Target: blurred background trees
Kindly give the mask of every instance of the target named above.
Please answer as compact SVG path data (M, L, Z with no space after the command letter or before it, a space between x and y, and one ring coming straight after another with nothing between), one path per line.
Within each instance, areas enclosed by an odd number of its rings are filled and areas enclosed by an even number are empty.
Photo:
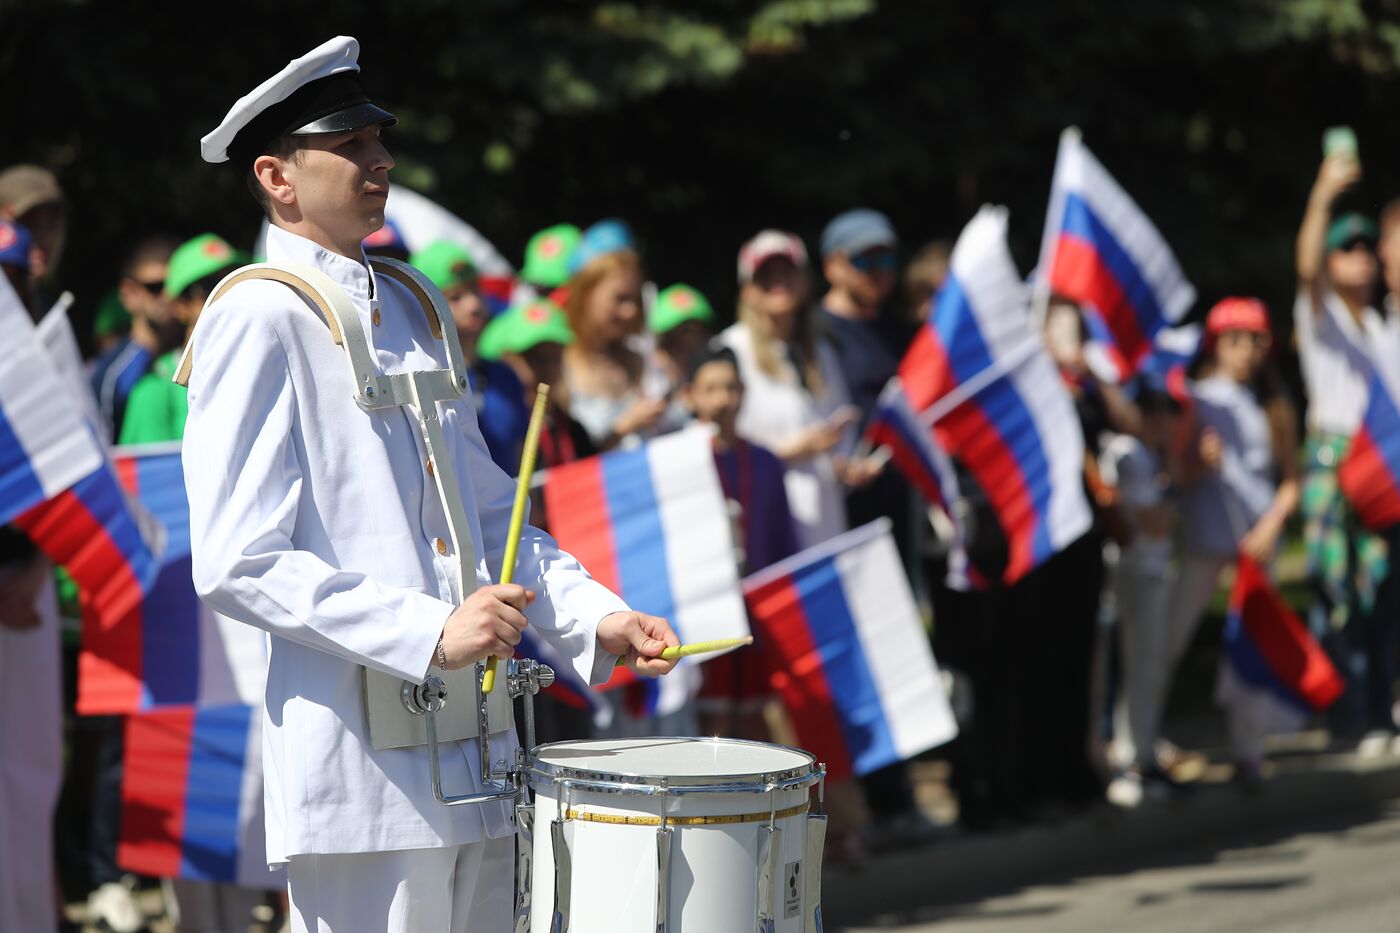
M368 91L402 119L391 135L396 180L427 193L481 229L515 263L530 232L549 223L623 216L635 225L654 279L690 281L723 308L732 304L736 246L763 225L789 226L814 243L823 223L838 210L864 203L888 211L910 248L934 236L953 236L984 200L1010 205L1014 246L1026 273L1035 260L1059 131L1071 124L1161 227L1201 292L1202 309L1224 293L1257 293L1269 300L1277 322L1287 319L1293 293L1292 240L1328 125L1351 124L1358 133L1367 179L1352 204L1371 213L1400 190L1400 0L1079 0L960 3L875 0L680 0L646 3L545 0L343 0L334 4L258 0L208 7L144 0L0 1L0 70L7 93L0 162L37 161L56 169L72 201L70 241L61 279L79 295L79 319L111 284L125 243L157 229L187 235L210 229L247 243L261 220L236 173L199 161L198 138L216 125L232 101L290 59L333 34L357 36Z

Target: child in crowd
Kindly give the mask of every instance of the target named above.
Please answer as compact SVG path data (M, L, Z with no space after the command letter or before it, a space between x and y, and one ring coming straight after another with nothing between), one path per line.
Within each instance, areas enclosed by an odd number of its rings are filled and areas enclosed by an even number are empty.
M567 389L563 383L564 349L575 340L562 310L545 298L514 306L491 322L482 335L478 349L483 359L499 360L510 366L523 386L522 401L528 409L534 405L537 386L542 383L552 387L538 453L537 468L546 469L591 456L598 452L585 428L569 414ZM542 512L537 509L531 520L539 527L548 528Z
M1186 541L1179 574L1168 610L1157 712L1158 718L1174 672L1191 641L1201 615L1218 588L1220 574L1241 551L1264 567L1272 561L1285 521L1299 503L1300 490L1295 409L1278 388L1266 362L1272 339L1267 311L1262 302L1251 298L1226 298L1213 307L1207 316L1203 372L1190 388L1198 440L1187 446L1183 464L1183 522ZM1271 718L1276 705L1230 678L1228 665L1222 664L1218 697L1226 709L1238 778L1247 786L1258 785L1266 733L1287 725Z
M532 236L527 244L520 278L539 293L559 305L567 303L568 292L565 286L569 278L569 264L582 236L582 231L576 226L565 222L542 229Z
M734 352L729 349L702 346L694 357L681 389L682 399L699 424L713 426L715 459L722 485L737 526L736 541L740 543L740 574L748 575L796 553L797 542L784 484L783 462L765 448L738 437L737 420L745 393ZM709 660L702 669L704 679L697 705L703 734L731 736L761 741L771 740L764 718L764 706L773 698L769 667L759 645Z
M475 265L464 248L450 241L437 241L412 255L410 263L425 274L441 291L448 304L463 352L479 425L492 460L511 475L517 472L529 414L522 400L522 388L513 370L503 363L482 358L478 351L478 342L490 318L487 306L481 294Z
M1105 477L1113 482L1126 533L1116 568L1115 591L1119 624L1120 684L1114 717L1114 756L1124 769L1108 787L1109 800L1120 805L1135 806L1145 794L1164 796L1176 786L1156 763L1153 745L1162 689L1159 679L1166 629L1166 613L1175 579L1172 570L1173 537L1179 516L1169 468L1173 443L1182 427L1181 404L1161 387L1149 386L1141 389L1136 400L1141 419L1140 437L1118 433L1106 446L1102 459Z
M686 379L688 365L713 337L715 315L709 301L699 291L685 284L675 284L658 293L651 309L648 322L655 344L645 386L648 397L668 399L668 409L653 429L659 435L684 427L690 418L689 412L676 396Z

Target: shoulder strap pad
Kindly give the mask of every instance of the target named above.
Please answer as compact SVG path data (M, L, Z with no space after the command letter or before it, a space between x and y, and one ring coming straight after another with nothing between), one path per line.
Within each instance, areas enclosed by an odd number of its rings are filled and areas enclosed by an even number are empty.
M304 264L264 262L240 267L222 279L207 298L198 321L183 350L173 381L187 388L192 373L200 327L210 306L229 292L233 287L246 281L261 280L280 282L302 295L316 307L329 329L334 342L356 356L346 343L347 327L363 348L363 335L355 309L342 289L324 273Z

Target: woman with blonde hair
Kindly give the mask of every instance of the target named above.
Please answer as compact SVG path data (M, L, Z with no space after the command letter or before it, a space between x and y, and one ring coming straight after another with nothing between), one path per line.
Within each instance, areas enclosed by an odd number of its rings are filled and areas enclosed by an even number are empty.
M566 314L576 338L564 351L565 388L570 415L583 425L601 451L646 435L666 411L667 400L647 398L643 388L647 359L628 344L645 326L642 304L642 268L639 256L629 245L604 251L587 259L570 280Z
M738 419L739 434L768 446L786 465L785 484L800 546L805 548L847 530L840 476L846 469L845 459L835 454L838 448L849 450L854 444L855 414L834 352L820 340L811 308L807 253L799 237L788 233L767 229L742 246L738 264L740 291L738 321L716 339L736 353L746 396Z

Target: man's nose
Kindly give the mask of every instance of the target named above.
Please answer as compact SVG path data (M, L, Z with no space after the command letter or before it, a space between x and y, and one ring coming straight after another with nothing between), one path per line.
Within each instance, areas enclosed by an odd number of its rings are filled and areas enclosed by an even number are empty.
M382 171L386 172L390 170L395 166L395 162L382 140L376 139L375 147L372 153L372 170L378 172Z

